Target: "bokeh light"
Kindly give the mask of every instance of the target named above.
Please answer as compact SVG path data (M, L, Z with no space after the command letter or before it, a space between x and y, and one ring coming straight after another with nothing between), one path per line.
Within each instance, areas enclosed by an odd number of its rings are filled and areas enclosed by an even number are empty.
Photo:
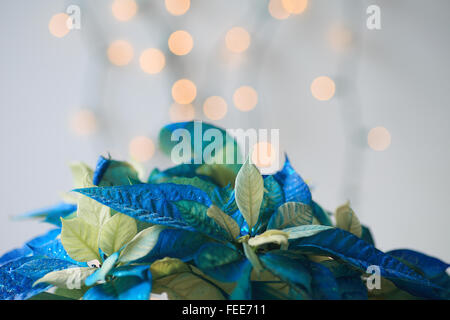
M145 136L137 136L132 139L129 145L129 152L132 159L138 162L145 162L151 159L155 152L155 146L152 140Z
M179 103L180 104L189 104L195 99L197 94L197 90L195 85L191 80L187 79L181 79L177 81L176 81L172 87L172 96L175 102Z
M185 55L189 53L192 49L193 47L193 39L191 35L186 31L182 30L178 30L178 31L173 32L170 36L168 40L168 45L171 52L176 55Z
M256 143L253 147L252 154L252 162L257 166L261 168L267 168L271 167L274 163L277 157L277 154L273 147L271 143L267 142L263 141L265 142L260 142Z
M130 63L133 57L134 53L133 47L127 41L121 40L115 40L108 48L107 53L109 61L113 64L117 66L124 66Z
M225 100L221 97L219 96L211 96L206 99L203 105L203 109L205 116L211 120L219 120L223 118L226 114L227 112L227 104Z
M96 132L97 128L97 120L95 114L91 111L86 109L82 109L73 114L70 119L70 128L73 133L79 136L87 136L91 135Z
M389 131L385 128L380 126L381 127L376 127L371 129L368 134L368 143L369 147L376 151L383 151L387 149L390 145L391 143L391 135Z
M299 14L303 13L306 9L308 5L308 0L282 0L282 5L285 10L290 13L295 14Z
M173 122L179 122L190 121L194 120L195 116L195 110L192 104L183 104L173 103L170 108L169 111L170 120Z
M168 12L173 15L177 16L185 14L189 9L190 7L190 0L165 0L165 5Z
M70 26L71 20L67 14L65 13L59 13L54 15L53 15L48 24L49 31L52 35L56 37L61 38L67 35L70 31Z
M250 35L247 31L247 30L241 27L232 27L227 33L225 38L226 46L231 52L237 53L241 53L247 50L250 45L251 39Z
M283 7L282 0L270 0L268 5L268 9L271 16L276 19L280 20L287 19L290 15L290 13Z
M327 35L327 39L332 49L336 51L343 51L351 47L353 40L353 34L351 30L347 27L341 24L337 24L332 26L329 30Z
M334 81L330 78L326 76L321 76L314 79L311 85L311 92L312 94L317 100L324 101L331 99L334 95L335 93L335 85Z
M122 21L127 21L131 19L136 15L138 8L137 3L133 0L114 0L111 7L113 15L117 20Z
M242 111L249 111L253 109L256 105L258 102L258 95L256 91L252 87L248 86L243 86L239 88L238 88L233 95L233 101L236 108Z
M141 55L139 61L141 69L145 72L150 74L154 74L158 73L162 71L165 65L166 61L164 54L159 50L154 48L150 48L145 50L141 53Z

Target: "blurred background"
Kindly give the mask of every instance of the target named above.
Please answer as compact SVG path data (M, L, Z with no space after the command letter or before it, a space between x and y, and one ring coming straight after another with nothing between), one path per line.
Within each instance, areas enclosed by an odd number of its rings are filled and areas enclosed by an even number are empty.
M0 134L2 155L0 159L0 254L49 229L49 225L33 221L13 221L12 216L59 202L61 193L73 187L67 163L77 159L94 166L100 154L141 163L147 172L156 167L164 170L172 164L157 148L158 129L169 122L199 119L227 128L249 128L280 129L280 151L287 152L294 167L312 186L315 200L330 211L349 200L362 222L370 227L379 249L412 248L450 261L450 195L450 134L448 102L450 98L450 41L449 0L436 0L431 3L415 0L308 0L70 0L2 1L0 17L1 58L0 63ZM370 29L366 22L378 14L381 29Z

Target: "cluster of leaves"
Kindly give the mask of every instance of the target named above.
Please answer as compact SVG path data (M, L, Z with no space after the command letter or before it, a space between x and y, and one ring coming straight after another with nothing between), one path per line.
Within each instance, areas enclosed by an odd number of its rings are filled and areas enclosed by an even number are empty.
M313 201L308 186L287 159L282 170L273 175L262 176L256 167L248 161L242 165L204 164L182 164L164 171L154 170L145 182L141 181L139 172L130 164L101 157L94 171L80 162L72 165L77 196L65 195L63 204L25 215L42 218L47 222L55 224L57 228L0 258L0 299L145 299L164 296L172 299L450 299L450 278L446 271L449 265L439 260L411 250L396 250L385 253L375 248L370 231L362 225L348 203L338 208L333 216ZM364 279L369 266L376 266L381 273L381 288L369 290ZM170 150L170 132L180 126L192 128L192 122L164 127L160 139L162 149ZM45 292L56 287L52 293Z

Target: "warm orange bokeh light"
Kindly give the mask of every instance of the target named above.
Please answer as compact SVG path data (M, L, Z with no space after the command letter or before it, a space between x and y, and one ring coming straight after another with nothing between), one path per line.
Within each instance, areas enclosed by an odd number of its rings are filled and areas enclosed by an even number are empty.
M126 41L122 40L118 40L111 43L107 51L108 58L111 63L117 66L124 66L130 63L133 57L134 53L133 47Z
M353 40L353 34L351 30L347 27L339 24L340 25L335 25L330 28L327 35L328 41L331 47L336 51L343 51L351 47Z
M170 36L168 40L168 44L170 51L176 55L185 55L189 53L192 49L193 47L193 39L191 35L186 31L182 30L178 30L178 31L173 32Z
M240 53L246 51L250 45L251 39L250 35L247 31L247 30L241 27L234 27L228 31L225 38L226 46L230 51L236 53Z
M295 14L299 14L305 11L308 5L308 0L282 0L282 5L285 10L290 13Z
M111 8L112 10L113 15L117 20L122 21L127 21L131 19L136 15L138 7L135 1L133 0L114 0L114 1Z
M190 104L184 104L173 103L169 110L169 115L172 122L179 122L190 121L194 120L195 115L195 111L194 107Z
M311 85L311 92L312 94L317 100L324 101L331 99L334 96L335 92L335 85L334 81L330 78L325 76L322 76L315 78Z
M185 14L189 9L190 7L190 0L165 0L165 5L168 12L173 15L177 16Z
M226 114L227 112L227 104L225 100L221 97L219 96L211 96L206 99L203 106L203 109L205 116L211 120L219 120L223 118Z
M375 127L370 130L368 136L368 144L373 150L378 151L383 151L387 149L390 145L391 143L391 137L390 133L386 128L382 127Z
M56 37L61 38L68 34L70 32L70 28L69 28L71 20L70 20L68 15L65 13L59 13L54 15L53 15L48 24L49 31L52 35Z
M268 7L269 12L272 17L279 20L287 19L290 15L290 13L283 7L282 0L270 0Z
M161 72L165 65L165 57L163 53L159 50L154 48L151 48L144 50L141 55L139 60L141 69L145 72L151 74L155 74Z
M97 129L97 122L95 114L92 111L83 109L77 112L71 116L70 121L70 128L72 132L79 136L88 136L94 134Z
M175 102L179 103L180 104L190 104L195 98L197 94L197 90L195 85L191 80L185 79L181 79L177 81L176 81L172 87L172 96Z
M138 162L145 162L151 159L155 152L155 146L153 142L150 138L143 136L137 136L130 141L129 148L129 152L132 159Z
M257 93L252 87L248 86L242 86L236 90L233 96L233 101L236 108L242 111L249 111L253 109L256 105L258 102L258 95Z
M254 145L252 152L252 162L257 166L261 168L267 168L271 167L274 163L276 159L277 155L271 143L267 142L259 142Z

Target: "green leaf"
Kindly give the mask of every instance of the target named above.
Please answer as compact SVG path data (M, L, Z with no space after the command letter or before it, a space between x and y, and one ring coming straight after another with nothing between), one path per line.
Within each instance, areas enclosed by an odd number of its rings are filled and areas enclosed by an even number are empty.
M92 199L85 196L81 196L78 202L77 216L85 221L90 224L96 226L102 226L107 220L111 218L111 208L104 206L96 201Z
M207 215L211 218L215 220L217 224L227 231L227 232L232 240L236 240L240 233L240 228L239 226L234 219L229 216L222 211L221 209L214 205L212 205L207 211Z
M189 272L185 272L174 274L173 275L158 279L153 282L152 293L157 294L167 293L169 300L225 300L224 296L218 288L200 277Z
M282 231L286 232L289 235L288 238L290 240L307 237L309 237L326 230L333 229L333 227L321 225L303 225L305 226L300 226L283 229Z
M74 187L76 188L80 188L89 187L85 184L89 182L92 186L93 172L93 171L89 166L82 162L73 162L69 164L72 174Z
M354 212L350 207L348 201L346 204L337 208L336 213L336 226L344 230L348 231L361 238L362 234L362 227L360 222L358 218Z
M81 289L70 289L60 288L56 288L55 293L57 295L66 298L76 300L80 300L83 296L87 290L87 287L85 287Z
M125 246L120 255L119 262L129 262L137 260L145 256L153 249L157 242L161 231L166 227L158 226L153 226L144 230L139 233Z
M268 229L281 229L303 225L308 225L312 224L313 220L313 215L312 208L309 206L299 202L287 202L278 208L277 213L273 215L268 224Z
M247 258L250 262L253 267L253 268L257 274L261 273L264 269L257 255L253 249L252 249L248 243L244 242L243 245L244 252Z
M178 273L189 272L190 270L189 266L181 260L173 258L166 257L166 258L153 262L150 268L152 274L152 278L156 280L157 279L172 275Z
M57 271L52 272L47 274L43 277L35 282L32 286L35 286L41 283L46 283L55 286L59 288L71 289L81 289L84 285L85 279L95 272L96 270L95 268L83 267L78 268L73 268Z
M239 172L236 179L236 203L241 213L249 226L250 232L258 220L264 192L264 184L263 179L256 166L252 164L251 165L248 159Z
M237 175L233 167L222 164L204 164L195 170L197 174L207 176L213 179L219 186L224 187L231 185L233 188L234 186Z
M42 300L46 301L55 300L74 300L68 297L62 296L59 295L46 292L42 292L26 300Z
M270 243L274 243L281 246L281 247L286 249L288 245L288 233L278 230L268 230L262 234L251 238L248 240L248 244L252 247L257 247L266 244Z
M80 262L87 262L93 260L97 260L101 261L98 248L98 243L99 231L98 227L90 224L78 217L68 220L62 219L61 241L65 249L71 258Z
M123 246L133 239L137 232L137 225L134 219L126 215L120 213L116 213L112 218L108 220L101 228L100 232L99 245L102 251L109 255L120 250Z

